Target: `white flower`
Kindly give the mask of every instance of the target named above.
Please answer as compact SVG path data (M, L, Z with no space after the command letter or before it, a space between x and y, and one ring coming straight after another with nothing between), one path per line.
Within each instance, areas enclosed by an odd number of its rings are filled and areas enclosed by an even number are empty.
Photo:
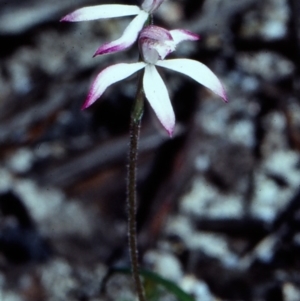
M85 109L95 102L104 92L109 86L117 82L130 76L139 70L145 68L143 79L143 87L145 95L150 104L161 123L171 137L174 130L175 124L175 115L169 97L167 89L163 81L156 68L156 66L167 68L187 75L208 88L220 96L227 102L225 91L221 83L214 73L205 65L197 61L189 59L179 59L163 60L170 52L174 51L177 44L185 40L190 40L194 41L199 39L198 36L188 31L179 29L168 31L165 29L151 25L142 30L139 37L139 47L144 61L130 64L122 63L108 67L98 74L91 87L86 100L82 108Z
M60 20L62 21L75 22L84 21L88 21L98 19L102 19L135 15L137 15L130 23L125 30L122 36L118 39L112 42L107 43L103 45L95 52L94 56L104 54L121 51L131 46L135 42L137 38L139 33L143 27L150 14L158 8L164 0L144 0L141 6L141 8L135 5L123 5L115 4L105 5L101 5L86 7L77 10L67 15Z

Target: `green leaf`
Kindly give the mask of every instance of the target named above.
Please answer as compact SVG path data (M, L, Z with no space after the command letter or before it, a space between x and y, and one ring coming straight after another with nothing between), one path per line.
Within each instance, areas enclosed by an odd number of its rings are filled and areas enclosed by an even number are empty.
M140 274L145 280L149 280L165 288L168 292L174 294L172 295L176 296L179 301L195 301L195 299L191 296L183 291L180 287L173 282L166 279L153 272L146 270L142 269L141 271L140 269ZM128 268L112 268L111 271L112 273L131 274L131 270Z

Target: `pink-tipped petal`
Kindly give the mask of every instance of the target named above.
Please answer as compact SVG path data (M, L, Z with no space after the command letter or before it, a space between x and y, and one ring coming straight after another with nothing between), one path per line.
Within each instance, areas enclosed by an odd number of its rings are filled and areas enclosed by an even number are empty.
M222 97L225 102L227 102L227 99L224 87L220 81L217 77L208 67L201 63L197 61L189 59L170 59L172 60L159 61L155 64L158 66L170 69L184 74L194 79L194 80L208 88L221 97Z
M101 97L101 96L108 87L113 84L128 77L139 70L147 65L143 62L139 62L131 64L122 63L110 66L105 69L99 73L92 84L87 97L82 107L83 110L88 107L94 103L97 99Z
M175 43L177 44L181 42L186 40L195 41L200 39L200 36L191 32L187 30L180 29L177 29L169 31Z
M145 72L143 80L143 84L145 95L159 120L170 136L172 136L174 130L175 124L175 117L174 113L168 93L167 89L162 79L159 74L154 65L149 64L145 68Z
M138 6L130 5L121 5L114 4L110 5L98 5L94 6L86 7L76 10L62 18L60 21L77 22L82 21L86 21L98 19L102 19L118 17L136 15L141 11Z
M143 11L140 11L138 15L132 20L125 30L122 36L118 39L112 42L107 43L102 46L95 52L94 56L121 51L131 46L137 39L138 35L147 19L149 14Z

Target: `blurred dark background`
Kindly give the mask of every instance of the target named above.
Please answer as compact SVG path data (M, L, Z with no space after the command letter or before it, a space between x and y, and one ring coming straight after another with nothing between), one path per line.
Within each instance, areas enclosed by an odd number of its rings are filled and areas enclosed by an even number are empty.
M168 88L177 119L175 134L172 140L168 137L147 104L142 124L138 176L138 220L140 259L143 266L175 282L198 301L237 300L300 301L300 102L300 4L298 0L170 0L164 2L155 15L154 23L169 29L183 28L201 35L201 41L181 43L170 57L186 57L200 61L213 70L225 85L229 100L227 104L203 87L183 75L162 70L161 74ZM119 18L77 23L60 23L59 19L67 13L84 6L115 3L139 5L139 1L35 0L0 0L0 292L0 301L68 301L133 300L131 280L125 277L114 277L105 291L101 290L102 279L111 266L129 266L126 242L126 167L130 111L136 87L136 76L111 86L99 101L85 111L80 110L93 78L105 67L118 62L135 62L139 58L136 45L124 52L92 58L95 51L101 44L119 37L132 17Z

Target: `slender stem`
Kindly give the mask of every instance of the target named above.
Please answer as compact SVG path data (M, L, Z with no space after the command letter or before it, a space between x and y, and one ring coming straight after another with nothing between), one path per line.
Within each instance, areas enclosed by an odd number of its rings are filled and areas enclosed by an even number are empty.
M136 289L139 301L146 301L145 296L143 285L140 278L139 274L138 251L137 240L136 217L137 200L136 191L137 158L138 152L138 146L140 129L141 119L143 114L144 98L144 94L143 90L142 81L143 72L140 72L139 76L139 80L135 103L132 111L130 129L130 141L129 158L127 190L128 198L128 239L131 263L132 274Z

